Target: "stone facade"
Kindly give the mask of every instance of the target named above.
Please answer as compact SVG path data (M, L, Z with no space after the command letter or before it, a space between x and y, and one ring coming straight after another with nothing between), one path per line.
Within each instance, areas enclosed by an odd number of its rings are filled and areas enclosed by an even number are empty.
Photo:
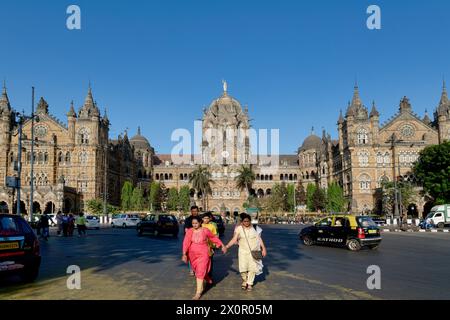
M117 140L109 140L109 122L106 112L102 117L93 96L90 87L85 101L77 114L72 103L67 114L67 126L49 113L49 104L41 97L36 110L37 120L34 126L34 177L33 212L56 212L60 210L67 212L78 212L83 209L86 201L90 199L103 199L105 192L109 202L116 205L120 204L120 191L123 184L127 180L146 185L150 184L153 150L148 141L139 134L129 141L126 132L124 137L119 136ZM6 187L6 176L17 176L18 146L18 125L5 88L0 101L0 179L0 206L2 211L16 211L16 203L13 190ZM31 120L27 120L23 123L22 138L21 212L30 212L31 154Z

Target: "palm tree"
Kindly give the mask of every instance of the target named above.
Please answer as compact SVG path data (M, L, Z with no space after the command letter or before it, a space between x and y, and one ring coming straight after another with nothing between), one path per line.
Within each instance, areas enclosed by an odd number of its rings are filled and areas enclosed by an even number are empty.
M238 175L235 177L236 187L242 191L245 190L247 191L247 199L250 195L250 191L254 182L256 178L255 174L252 169L251 166L248 166L242 165L240 169L238 169Z
M212 194L211 183L214 183L211 179L211 174L206 167L199 165L190 175L189 181L194 189L202 193L203 208L207 211L207 203L208 195Z

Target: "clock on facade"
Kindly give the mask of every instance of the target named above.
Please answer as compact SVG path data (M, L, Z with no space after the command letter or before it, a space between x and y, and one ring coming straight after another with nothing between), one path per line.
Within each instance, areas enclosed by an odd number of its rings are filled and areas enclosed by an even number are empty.
M403 136L409 138L409 137L413 137L415 133L414 129L412 125L407 124L402 127L401 127L400 131L402 135Z
M47 127L42 125L39 125L35 127L34 133L36 137L41 138L45 137L46 136L48 131Z

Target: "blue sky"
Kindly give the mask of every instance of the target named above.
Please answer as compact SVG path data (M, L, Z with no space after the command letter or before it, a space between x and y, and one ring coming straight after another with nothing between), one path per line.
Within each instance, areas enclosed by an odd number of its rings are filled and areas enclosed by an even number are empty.
M222 93L221 79L229 82L229 92L243 104L248 104L254 128L280 128L280 152L293 153L314 126L319 135L323 126L336 138L336 123L340 109L345 109L352 95L354 82L357 77L363 102L368 106L375 100L384 120L396 113L401 97L408 95L415 111L422 116L426 108L432 113L439 101L443 75L450 79L450 20L446 15L450 10L450 2L445 0L413 1L348 0L336 1L193 0L123 1L4 1L0 3L0 77L5 78L13 107L30 111L30 86L35 85L37 97L44 96L49 103L51 112L64 121L72 99L78 109L85 99L89 80L101 110L108 108L112 139L129 127L129 135L134 135L138 124L158 153L169 153L174 143L170 141L171 132L177 128L193 129L193 121L201 117L202 109ZM80 5L82 12L82 31L69 31L66 27L66 8L71 4ZM373 31L366 29L366 8L372 4L380 5L382 12L382 30Z

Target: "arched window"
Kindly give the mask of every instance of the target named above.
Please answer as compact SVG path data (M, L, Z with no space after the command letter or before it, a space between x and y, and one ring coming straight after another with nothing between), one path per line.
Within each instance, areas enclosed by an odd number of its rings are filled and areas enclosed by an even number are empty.
M65 162L68 164L70 164L71 160L71 157L70 152L67 152L65 158Z
M360 179L359 177L360 188L362 192L366 192L369 191L370 193L371 185L371 179L369 175L365 174L361 174Z
M361 145L367 144L368 142L368 133L366 129L364 128L360 128L357 133L357 143Z
M85 128L81 128L79 132L79 143L85 145L89 144L89 131Z
M358 157L360 166L365 167L369 166L369 152L367 150L363 150L363 151L358 152Z
M62 152L59 152L58 155L58 163L61 163L63 160Z
M44 163L47 164L48 164L48 159L49 157L48 152L45 152L44 155Z
M88 160L88 156L87 152L81 152L79 156L79 162L84 165L85 164L87 164Z
M382 153L380 152L378 152L377 155L377 165L382 165L384 162L384 158Z

